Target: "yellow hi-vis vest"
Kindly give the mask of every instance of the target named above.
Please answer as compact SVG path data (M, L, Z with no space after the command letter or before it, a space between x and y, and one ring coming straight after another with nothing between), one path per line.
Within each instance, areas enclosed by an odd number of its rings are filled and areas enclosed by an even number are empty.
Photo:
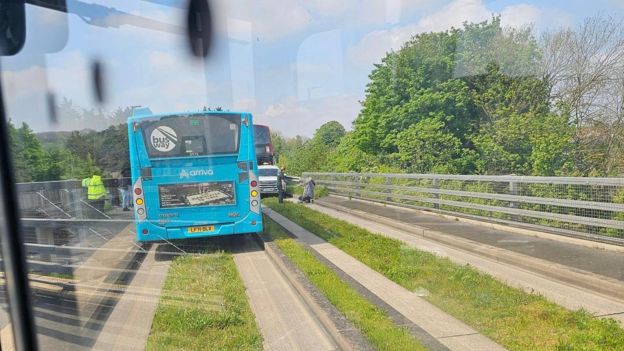
M106 194L106 190L101 179L101 176L94 175L90 178L86 178L82 180L82 186L88 188L88 192L87 197L88 200L97 200L103 198Z

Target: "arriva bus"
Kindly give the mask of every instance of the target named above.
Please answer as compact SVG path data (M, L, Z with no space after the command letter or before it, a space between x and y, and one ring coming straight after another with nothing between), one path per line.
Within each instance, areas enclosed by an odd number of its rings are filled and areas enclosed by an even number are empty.
M258 232L262 230L261 204L258 183L252 116L248 113L215 111L165 114L154 114L147 108L135 108L128 122L129 143L133 189L134 211L136 222L136 236L138 241L155 241Z

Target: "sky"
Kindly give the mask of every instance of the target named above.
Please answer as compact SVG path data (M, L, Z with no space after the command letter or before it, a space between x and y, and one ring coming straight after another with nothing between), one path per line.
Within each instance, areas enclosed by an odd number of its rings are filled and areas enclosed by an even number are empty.
M212 53L205 61L190 57L184 34L185 0L140 0L84 1L68 0L69 15L27 5L27 41L21 53L1 59L3 93L10 117L15 123L27 122L36 132L81 129L91 121L77 122L59 115L59 123L52 123L48 115L50 95L58 102L65 98L84 108L112 111L119 107L146 106L156 112L175 112L200 109L205 106L252 112L256 123L265 124L287 136L311 136L320 125L331 120L339 120L348 130L360 110L370 72L389 50L396 50L414 34L458 27L464 22L479 22L500 14L503 25L514 27L533 26L536 35L544 31L577 26L589 15L624 15L624 0L565 1L427 0L211 0L215 32ZM105 102L99 105L94 98L91 70L94 60L101 62L104 70Z

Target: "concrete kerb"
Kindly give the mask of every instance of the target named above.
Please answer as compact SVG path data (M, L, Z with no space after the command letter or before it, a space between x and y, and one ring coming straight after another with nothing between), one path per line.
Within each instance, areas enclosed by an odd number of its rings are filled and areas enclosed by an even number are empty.
M269 211L269 215L288 231L301 240L312 243L309 247L334 264L333 258L341 262L335 265L342 270L346 268L351 272L344 272L389 305L417 326L439 341L443 346L451 350L463 350L467 349L482 350L504 350L504 348L465 324L432 305L421 298L390 280L342 251L292 222L278 213ZM301 233L297 234L289 230L289 226L297 227L296 231Z
M101 330L93 347L94 350L144 350L147 344L154 316L161 298L161 291L167 276L171 261L156 261L156 246L152 246L138 269L144 274L135 275L125 288L124 294L120 294L114 309L107 318Z
M354 201L407 211L413 211L420 214L448 219L450 220L473 224L493 229L515 233L577 245L596 249L600 249L610 251L624 253L624 246L589 240L576 237L559 234L550 233L529 229L517 227L491 222L485 220L478 220L431 211L416 209L416 208L397 205L381 201L375 201L361 198L349 197L333 193L328 196Z
M294 240L303 246L323 264L333 271L345 282L371 303L387 313L390 319L397 325L407 328L413 336L417 338L428 350L435 351L446 351L450 350L425 331L387 303L341 269L313 248L310 244L299 238L293 233L288 230L288 228L282 227L287 233ZM346 318L334 308L331 309L335 310L346 322Z
M611 278L600 276L594 273L570 268L563 265L483 244L416 225L399 223L378 215L324 202L317 202L317 204L345 213L366 219L373 219L382 224L417 235L421 237L441 243L495 260L495 261L509 264L529 270L558 280L561 282L585 289L593 293L598 293L613 298L624 300L624 283Z
M285 255L281 251L274 243L262 241L266 253L282 274L303 300L306 305L314 314L325 330L329 333L341 350L351 351L360 350L375 350L357 329L351 325L319 291L312 291L315 287L308 281L306 285L302 280L308 280L303 275ZM334 319L329 317L334 315Z

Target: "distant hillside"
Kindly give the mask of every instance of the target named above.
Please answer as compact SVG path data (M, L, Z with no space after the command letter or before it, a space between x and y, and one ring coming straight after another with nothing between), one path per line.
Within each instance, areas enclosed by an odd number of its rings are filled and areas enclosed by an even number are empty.
M40 141L42 145L46 148L57 146L60 147L64 146L65 142L71 135L74 131L55 131L53 132L45 132L35 133L36 138ZM88 134L96 131L92 129L84 129L80 131L80 134Z

